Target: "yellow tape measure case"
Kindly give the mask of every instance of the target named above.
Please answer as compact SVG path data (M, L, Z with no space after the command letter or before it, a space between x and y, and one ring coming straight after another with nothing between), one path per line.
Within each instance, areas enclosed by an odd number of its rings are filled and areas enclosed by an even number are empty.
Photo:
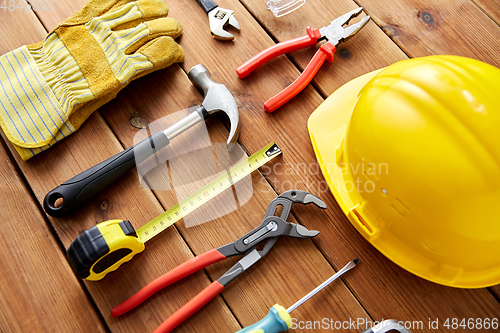
M136 254L142 252L145 248L144 243L138 238L135 230L129 221L117 220L110 220L99 224L81 233L71 245L68 250L68 258L75 273L78 277L93 281L100 280L108 273L117 269L121 264L130 260Z

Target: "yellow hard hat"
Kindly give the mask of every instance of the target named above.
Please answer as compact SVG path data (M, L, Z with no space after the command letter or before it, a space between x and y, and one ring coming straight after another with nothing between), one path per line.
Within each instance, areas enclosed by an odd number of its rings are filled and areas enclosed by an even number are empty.
M407 270L421 277L443 285L464 288L478 288L500 284L500 69L476 60L455 56L430 56L401 61L381 70L366 74L344 85L321 104L308 120L309 134L322 172L335 198L350 221L363 236L388 258Z

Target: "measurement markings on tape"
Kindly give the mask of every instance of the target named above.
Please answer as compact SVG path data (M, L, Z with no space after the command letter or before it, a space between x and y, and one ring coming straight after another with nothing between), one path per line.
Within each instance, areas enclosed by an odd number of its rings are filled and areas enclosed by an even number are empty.
M189 196L137 230L137 235L142 242L146 242L185 216L198 208L251 173L281 153L281 151L275 143L270 143L260 150L248 158L244 160Z

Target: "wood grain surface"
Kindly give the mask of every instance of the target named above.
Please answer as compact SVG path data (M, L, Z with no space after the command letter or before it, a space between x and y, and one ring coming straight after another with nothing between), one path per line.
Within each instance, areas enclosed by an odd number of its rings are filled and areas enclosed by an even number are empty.
M481 60L496 66L500 66L498 55L498 47L500 40L500 27L470 0L458 0L454 1L440 0L435 1L423 0L395 1L382 2L374 0L357 0L358 5L365 7L367 12L372 16L375 21L405 52L409 57L417 57L435 54L448 54L465 56Z
M311 205L295 205L289 220L321 233L313 240L281 238L265 258L229 285L224 292L178 328L175 332L234 332L261 319L275 303L288 307L354 258L361 258L361 264L293 313L293 317L303 321L320 321L324 318L337 322L361 319L371 322L389 318L425 323L417 332L447 332L429 328L428 321L437 319L443 324L447 318L500 318L500 287L469 290L444 287L416 277L388 260L360 236L344 215L326 186L313 153L306 127L308 117L327 96L353 78L410 57L438 54L454 54L472 57L500 67L499 3L495 0L402 0L381 2L373 0L310 0L292 14L276 19L268 9L264 0L218 0L219 7L232 9L242 28L231 43L216 41L210 35L207 16L195 0L168 1L171 16L182 24L183 34L178 40L185 52L185 61L130 83L116 98L90 117L78 132L27 162L22 161L3 134L4 146L0 147L2 190L2 261L11 269L0 274L2 289L0 331L119 332L151 332L170 315L230 268L239 258L229 259L211 266L161 291L138 308L119 318L110 318L109 311L149 282L192 257L235 240L254 228L260 223L269 202L278 194L290 189L308 190L327 203L326 211ZM157 155L162 164L142 180L135 170L70 216L58 219L46 216L39 207L47 192L73 176L132 145L147 134L170 125L203 101L203 95L192 85L186 73L199 62L208 68L214 80L227 86L238 103L241 125L239 154L228 155L225 150L229 124L223 113L183 133ZM127 219L138 228L194 191L237 160L255 152L270 141L275 141L284 154L146 244L145 251L100 281L79 283L70 270L61 247L67 248L80 232L100 222L115 218ZM352 40L338 45L333 63L323 65L310 86L274 114L265 114L262 104L296 79L304 69L320 45L275 58L241 81L234 70L252 56L275 43L304 35L307 27L320 28L359 5L373 18ZM20 46L42 40L48 31L85 5L86 0L56 1L54 11L0 11L0 27L5 36L0 46L1 55ZM31 231L18 235L14 227L27 220L33 220ZM332 332L328 329L296 328L292 332ZM349 326L344 332L360 332L364 327ZM462 332L493 332L482 328ZM15 313L23 310L28 314L20 319ZM51 278L50 271L57 271L57 278Z
M500 1L498 0L473 0L474 3L485 12L486 16L487 15L498 24L500 24Z
M96 311L92 300L88 296L66 261L64 252L42 213L40 207L31 195L2 142L0 146L0 252L1 250L0 263L2 267L0 271L0 332L81 332L86 330L94 332L106 332L106 327L100 316Z

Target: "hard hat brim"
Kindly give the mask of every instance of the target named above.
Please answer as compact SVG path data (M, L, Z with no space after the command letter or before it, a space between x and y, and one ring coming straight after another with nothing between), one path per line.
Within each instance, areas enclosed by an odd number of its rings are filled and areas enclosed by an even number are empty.
M313 148L324 177L338 203L346 215L355 207L360 203L352 201L353 200L343 185L344 181L342 168L336 163L336 148L341 145L346 133L346 129L350 119L360 91L370 80L384 69L380 69L375 71L365 74L347 83L338 89L321 104L311 115L308 120L308 129Z

